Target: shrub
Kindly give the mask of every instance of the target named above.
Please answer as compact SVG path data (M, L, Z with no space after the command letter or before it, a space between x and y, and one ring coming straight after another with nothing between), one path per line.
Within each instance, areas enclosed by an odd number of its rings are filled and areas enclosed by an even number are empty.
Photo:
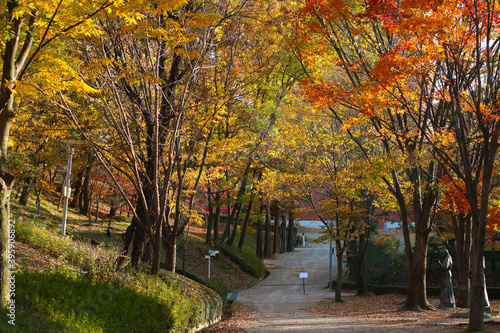
M229 290L228 286L214 279L209 279L208 277L202 276L192 272L187 272L186 270L185 275L186 277L211 289L217 293L225 303L227 295L229 291Z
M103 248L92 246L86 242L82 241L75 241L68 237L64 237L53 230L48 229L45 225L27 220L19 220L16 226L16 239L33 247L60 259L58 260L77 266L88 274L107 274L111 272L113 263L117 254Z
M403 286L407 284L408 280L408 269L405 255L398 252L399 242L397 239L388 239L383 244L379 244L371 242L368 245L367 251L366 268L368 283L384 285L399 285Z
M129 218L125 216L124 216L117 215L112 217L112 221L120 222L124 222L129 223L131 222L130 218Z
M219 297L213 292L189 280L178 276L168 275L162 278L143 275L131 275L122 280L97 280L62 270L43 272L21 272L16 275L16 326L14 326L16 332L58 332L66 331L85 332L128 332L132 326L135 332L152 332L185 331L201 323L219 316L222 309L222 303ZM12 329L6 321L0 321L0 332L8 332ZM6 313L0 312L3 318Z
M266 272L266 268L261 260L254 255L249 253L230 246L225 245L221 248L221 252L228 256L231 260L237 264L243 271L250 274L255 277L259 278L263 276Z

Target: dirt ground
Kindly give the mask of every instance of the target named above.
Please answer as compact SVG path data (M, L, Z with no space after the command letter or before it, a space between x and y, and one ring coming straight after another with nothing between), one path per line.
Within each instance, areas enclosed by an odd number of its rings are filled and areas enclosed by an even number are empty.
M441 310L422 312L414 312L402 311L399 303L405 299L405 295L385 295L362 298L354 296L354 292L344 291L342 297L345 303L334 303L334 294L327 290L329 258L329 250L327 245L308 242L317 236L318 229L307 228L300 231L306 233L306 247L291 253L279 254L265 261L270 273L267 278L249 289L240 292L232 317L209 329L205 332L257 332L261 333L282 332L292 333L305 332L323 333L330 332L350 332L387 333L404 332L413 333L436 332L462 332L467 328L468 318L452 317L452 313L465 313L467 309ZM500 332L500 318L491 319L484 319L488 329L482 332ZM493 311L500 311L500 301L491 301ZM439 303L438 299L429 300L437 307ZM301 280L300 273L307 273L307 278Z

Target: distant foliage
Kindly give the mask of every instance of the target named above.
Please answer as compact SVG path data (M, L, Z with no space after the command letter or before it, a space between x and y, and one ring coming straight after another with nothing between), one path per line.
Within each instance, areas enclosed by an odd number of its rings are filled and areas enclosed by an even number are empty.
M408 268L405 255L398 252L399 244L398 240L394 238L387 241L381 244L373 243L368 244L366 265L368 282L372 284L391 285L405 286L408 282Z

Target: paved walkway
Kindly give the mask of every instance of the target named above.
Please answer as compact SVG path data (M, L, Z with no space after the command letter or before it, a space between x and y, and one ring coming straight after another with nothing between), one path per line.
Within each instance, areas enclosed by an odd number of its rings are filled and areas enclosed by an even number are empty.
M379 332L388 333L405 331L405 333L414 332L444 332L444 327L419 327L405 326L401 323L393 323L380 319L347 317L343 316L325 316L313 314L306 310L324 298L335 297L327 288L329 277L328 271L329 263L329 250L327 244L314 244L306 242L307 248L290 253L278 254L271 259L267 259L265 263L271 273L268 277L255 286L240 293L237 300L242 304L254 306L258 312L257 321L242 328L247 332L286 332L290 333L301 332L312 332L316 333L331 332ZM300 272L308 272L308 277L305 281L305 295L303 289L303 281L299 277ZM309 240L319 235L313 234L306 234Z
M323 297L333 296L327 290L329 275L328 271L329 263L329 247L325 244L313 244L306 242L308 248L298 249L294 252L289 253L277 254L271 259L266 259L265 263L270 273L268 277L255 286L240 293L238 298L238 302L248 305L253 305L262 313L284 314L287 313L300 313L305 312L306 308L313 305ZM299 277L301 272L306 272L309 276L304 280ZM304 292L304 283L305 281L305 295Z

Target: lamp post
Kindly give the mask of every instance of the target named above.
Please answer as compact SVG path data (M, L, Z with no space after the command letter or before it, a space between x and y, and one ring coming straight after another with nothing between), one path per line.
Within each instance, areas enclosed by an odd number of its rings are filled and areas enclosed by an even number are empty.
M65 184L62 189L62 195L64 199L63 213L62 218L62 226L61 230L64 237L66 230L66 225L68 205L69 199L71 195L70 181L71 177L71 171L72 159L74 152L74 148L70 147L68 147L68 153L67 170L66 175Z
M76 143L76 145L81 144L81 141L75 140L64 140L67 144L68 159L67 162L67 169L65 183L62 189L62 195L64 199L63 213L62 218L62 225L61 230L64 237L66 231L66 227L67 215L69 199L71 195L71 189L70 184L71 178L71 174L72 158L74 154L75 150L71 145Z
M332 237L330 234L329 251L329 290L331 291L333 287L333 253L334 255L333 241ZM333 228L333 221L331 221L330 224L330 233Z

